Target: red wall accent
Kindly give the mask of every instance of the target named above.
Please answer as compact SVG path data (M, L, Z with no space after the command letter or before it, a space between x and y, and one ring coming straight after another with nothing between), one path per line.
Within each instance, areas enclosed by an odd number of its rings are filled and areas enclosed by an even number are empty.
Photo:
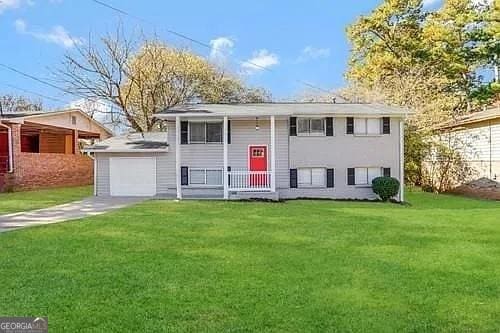
M8 136L7 132L0 132L0 156L8 156Z

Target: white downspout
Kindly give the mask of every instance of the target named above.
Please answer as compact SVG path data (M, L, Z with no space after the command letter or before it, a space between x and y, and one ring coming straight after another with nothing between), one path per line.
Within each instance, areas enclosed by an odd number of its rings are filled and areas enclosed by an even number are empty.
M12 129L8 126L4 124L0 121L0 126L6 128L8 132L8 159L9 163L8 168L8 173L12 173L13 171L13 161L12 142Z

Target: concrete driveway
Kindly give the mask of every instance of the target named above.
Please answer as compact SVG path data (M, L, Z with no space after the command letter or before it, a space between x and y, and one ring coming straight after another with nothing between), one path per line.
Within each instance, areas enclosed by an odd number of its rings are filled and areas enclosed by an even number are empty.
M132 197L92 197L70 203L42 209L25 212L15 213L4 215L0 215L0 232L2 232L31 226L48 224L77 219L105 213L109 211L121 208L143 201L148 198Z

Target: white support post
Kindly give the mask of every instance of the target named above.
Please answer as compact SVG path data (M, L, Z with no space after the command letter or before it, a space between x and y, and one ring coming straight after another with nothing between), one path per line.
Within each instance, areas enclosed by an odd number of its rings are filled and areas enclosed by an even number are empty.
M176 119L176 139L175 154L176 158L175 162L176 172L176 183L177 199L182 199L181 176L181 120L179 116L177 116Z
M229 117L225 116L223 122L223 162L224 166L223 173L224 198L225 200L229 199L229 194L228 173L228 118Z
M399 198L400 202L404 202L404 185L405 187L404 178L404 160L405 162L404 155L404 131L405 119L401 117L400 122L400 156L399 160L400 166L400 191Z
M276 148L275 127L275 116L271 116L270 118L271 134L271 190L272 192L276 192Z

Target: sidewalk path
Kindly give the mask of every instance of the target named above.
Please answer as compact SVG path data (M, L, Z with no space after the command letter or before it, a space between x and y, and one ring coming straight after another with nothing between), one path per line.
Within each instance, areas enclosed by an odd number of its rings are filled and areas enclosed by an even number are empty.
M0 215L0 232L37 225L41 225L48 224L81 218L105 213L109 211L121 208L143 201L148 198L126 197L92 197L82 200L69 203L48 208L24 212L15 213L4 215Z

